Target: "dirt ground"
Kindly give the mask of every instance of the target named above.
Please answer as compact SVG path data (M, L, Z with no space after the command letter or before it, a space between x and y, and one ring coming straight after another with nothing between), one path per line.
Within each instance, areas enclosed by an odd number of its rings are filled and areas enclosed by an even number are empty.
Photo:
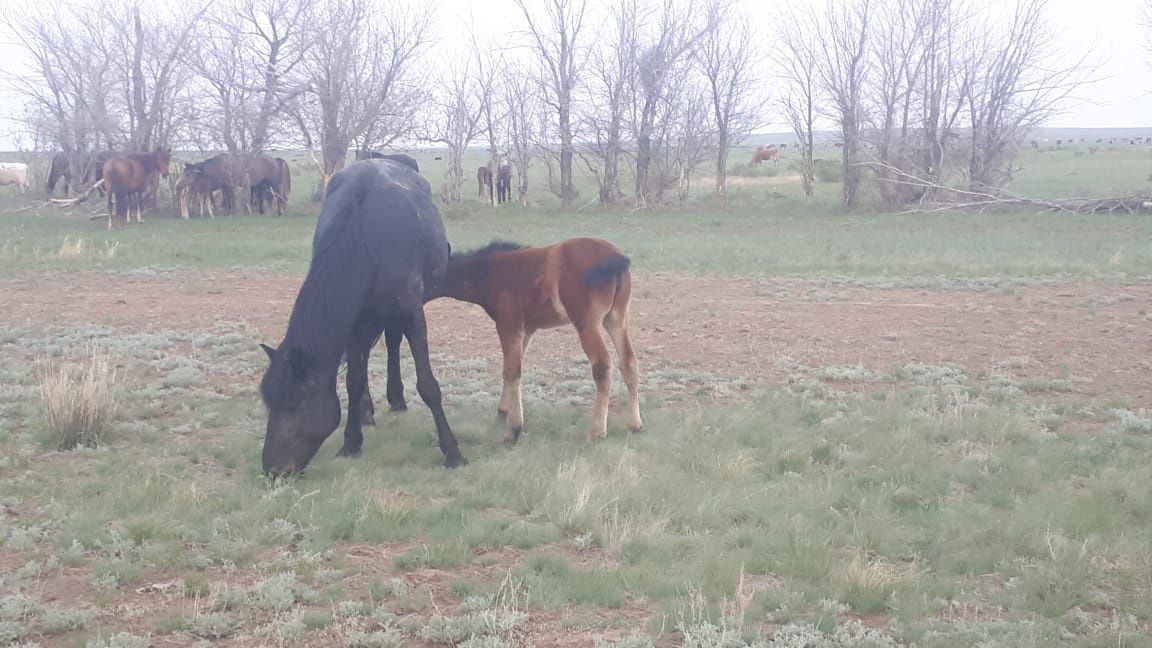
M685 371L772 387L786 383L799 367L853 367L888 376L910 364L963 366L971 376L991 370L1019 381L1060 381L1059 398L1124 401L1132 408L1152 407L1152 339L1149 335L1152 284L1123 285L1113 282L1081 282L963 290L892 289L807 280L762 280L642 274L634 276L632 335L644 372ZM84 274L0 282L0 327L38 330L56 327L105 326L127 331L213 330L218 322L244 322L269 343L279 342L301 279L254 272L144 274ZM494 381L501 356L493 326L479 307L441 299L427 306L433 347L442 360L488 358ZM590 646L590 640L576 629L606 625L592 612L564 615L535 610L517 638L526 645ZM529 367L561 366L582 355L573 331L563 328L539 333L528 356ZM365 586L370 575L388 576L389 557L403 546L345 546L348 559L359 575L349 587ZM121 628L147 633L157 617L187 613L180 591L140 594L139 598L152 612ZM651 610L631 600L620 610L606 612L617 636L641 626ZM450 574L427 568L406 575L429 594L429 611L437 599L445 599ZM86 570L72 570L46 588L58 590L63 604L83 590ZM489 580L521 558L509 548L470 576ZM837 390L890 389L885 381L843 381ZM155 636L156 646L188 645L187 635ZM229 645L264 645L265 637L230 641ZM144 583L172 580L171 573L142 576ZM69 645L76 637L61 636L44 645ZM21 556L12 555L11 566L22 564Z
M1070 397L1122 399L1132 408L1152 407L1152 338L1149 334L1152 285L1085 282L1017 286L998 290L941 290L881 288L803 280L760 280L644 274L635 276L631 328L642 371L687 370L768 385L784 383L795 367L851 366L885 374L912 363L961 365L974 375L991 369L1019 380L1060 380ZM72 274L62 279L10 280L0 284L0 326L38 328L55 326L102 325L135 331L212 328L218 322L247 322L269 342L279 342L301 279L257 273L196 273L149 275ZM433 349L446 358L488 357L494 369L499 366L499 347L493 326L479 307L440 299L427 306ZM567 327L538 333L527 360L528 368L564 362L582 355L575 335Z

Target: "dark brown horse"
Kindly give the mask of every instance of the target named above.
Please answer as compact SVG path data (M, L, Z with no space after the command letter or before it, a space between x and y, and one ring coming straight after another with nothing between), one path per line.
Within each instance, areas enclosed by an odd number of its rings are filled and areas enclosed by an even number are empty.
M102 170L104 163L113 158L117 154L108 150L92 153L80 153L70 154L61 152L54 155L50 163L45 185L46 189L46 197L51 198L58 184L63 180L63 194L67 197L71 188L98 182L102 179ZM98 189L101 196L105 194L102 184Z
M775 163L779 163L779 155L776 148L769 146L761 146L755 151L752 161L752 165L758 165L765 161L770 160Z
M250 186L250 202L255 204L260 215L265 213L265 201L267 200L275 209L277 216L282 215L286 208L291 188L291 173L287 162L281 158L271 158L276 166L276 178L269 177L262 161L258 164L250 164L249 168L254 169L264 176ZM251 158L251 163L259 158Z
M478 195L481 199L492 195L493 187L493 177L491 169L487 165L477 168Z
M511 200L511 188L512 168L510 164L502 164L497 171L496 183L497 201L500 204Z
M126 224L130 220L129 208L134 204L137 212L137 223L142 222L142 195L155 184L159 177L168 177L171 154L170 148L146 153L129 153L109 160L103 165L102 173L106 188L109 214L108 229L112 227L113 207L117 218L123 217Z
M596 238L573 238L547 247L533 248L498 241L478 250L451 257L441 295L480 305L495 322L503 353L503 389L497 413L507 418L506 442L515 443L521 432L523 420L520 386L523 356L535 331L571 323L577 331L583 349L590 361L597 392L589 439L605 437L606 431L612 361L604 339L605 332L615 346L628 395L627 428L637 432L643 425L638 403L638 364L628 335L628 314L631 294L630 261L613 244Z

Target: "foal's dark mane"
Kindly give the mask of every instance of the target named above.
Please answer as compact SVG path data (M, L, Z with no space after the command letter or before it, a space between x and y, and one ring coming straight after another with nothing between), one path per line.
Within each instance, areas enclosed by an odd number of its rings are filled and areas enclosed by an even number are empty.
M528 246L519 243L501 240L494 240L484 246L464 252L456 253L451 254L451 261L464 261L486 257L494 253L512 251L522 249Z

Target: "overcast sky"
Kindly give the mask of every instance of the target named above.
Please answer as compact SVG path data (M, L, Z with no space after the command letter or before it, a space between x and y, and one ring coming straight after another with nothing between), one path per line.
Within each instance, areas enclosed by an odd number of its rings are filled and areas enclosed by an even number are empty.
M1143 46L1152 38L1141 24L1140 0L1049 0L1049 20L1061 39L1060 46L1071 59L1086 53L1099 67L1095 82L1079 91L1077 100L1068 102L1063 113L1046 125L1060 127L1152 127L1152 55ZM519 10L512 0L434 0L441 48L466 47L470 26L481 39L500 44L508 42L508 34L521 26ZM765 43L770 44L775 17L790 4L808 0L742 0L744 12L766 37ZM9 117L19 112L19 104L15 98L0 93L0 150L11 150L14 143L10 133L15 126ZM5 72L27 68L27 59L8 33L1 33L0 41L0 66ZM770 105L766 105L766 119L770 122L769 131L784 131ZM998 0L971 0L991 7L1003 4Z

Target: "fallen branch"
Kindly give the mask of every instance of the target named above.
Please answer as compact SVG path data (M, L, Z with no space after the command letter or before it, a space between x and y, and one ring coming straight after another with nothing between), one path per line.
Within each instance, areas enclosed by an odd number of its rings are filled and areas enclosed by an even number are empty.
M104 185L105 180L103 179L95 183L84 193L75 198L63 199L65 198L55 198L49 199L49 202L62 208L73 207L81 203L86 201L92 192L100 188Z
M1152 196L1134 196L1091 198L1042 199L1017 195L1003 189L981 191L951 187L919 177L892 165L873 159L868 164L890 172L895 177L880 177L879 181L913 186L928 190L938 195L956 196L958 200L927 202L923 200L915 207L905 210L901 214L932 213L951 211L973 210L983 213L991 209L1015 207L1034 207L1049 211L1079 214L1113 213L1120 212L1131 214L1152 209Z

